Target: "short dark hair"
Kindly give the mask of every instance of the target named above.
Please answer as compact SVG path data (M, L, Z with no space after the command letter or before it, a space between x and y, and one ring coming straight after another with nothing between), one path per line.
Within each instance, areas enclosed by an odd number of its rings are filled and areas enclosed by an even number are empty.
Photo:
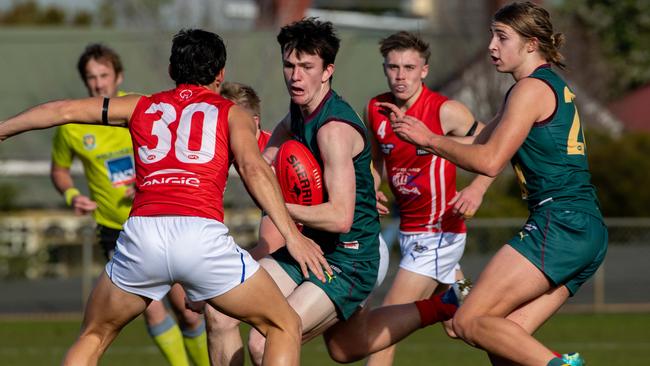
M248 110L255 116L261 116L261 101L254 89L250 86L245 84L234 82L224 82L221 86L220 94L225 98L230 100Z
M294 50L298 53L303 53L317 55L323 60L323 66L334 64L340 45L340 40L336 34L332 23L328 21L323 22L313 17L309 17L282 27L277 37L277 40L281 47L282 52L290 52Z
M182 84L203 85L207 85L213 82L221 70L225 67L226 59L226 49L222 39L217 34L199 29L182 29L173 37L171 54L170 59L170 77L175 81L176 85Z
M81 54L77 63L77 68L80 76L85 85L86 82L86 67L89 61L93 59L99 61L107 62L111 64L117 76L123 72L123 66L120 57L116 51L105 45L100 43L93 43L87 45L83 53Z
M389 36L383 39L379 42L380 46L380 52L384 58L392 51L395 50L402 51L412 49L418 52L425 61L425 64L428 64L430 53L429 44L420 37L412 32L400 31Z

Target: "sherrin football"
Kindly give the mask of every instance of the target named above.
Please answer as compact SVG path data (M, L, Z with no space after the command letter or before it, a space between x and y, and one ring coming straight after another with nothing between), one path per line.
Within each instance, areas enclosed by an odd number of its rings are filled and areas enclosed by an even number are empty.
M301 143L295 140L288 140L280 146L274 164L275 171L285 200L285 202L309 206L319 204L323 202L322 175L320 166L307 147Z

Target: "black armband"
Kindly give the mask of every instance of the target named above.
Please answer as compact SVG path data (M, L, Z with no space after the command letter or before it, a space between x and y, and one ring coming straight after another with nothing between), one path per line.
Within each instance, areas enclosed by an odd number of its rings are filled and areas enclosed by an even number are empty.
M471 127L468 131L465 136L473 136L478 126L478 121L474 121L473 125Z
M102 124L104 125L108 125L109 121L108 120L108 110L110 98L106 97L105 96L103 100L102 115Z

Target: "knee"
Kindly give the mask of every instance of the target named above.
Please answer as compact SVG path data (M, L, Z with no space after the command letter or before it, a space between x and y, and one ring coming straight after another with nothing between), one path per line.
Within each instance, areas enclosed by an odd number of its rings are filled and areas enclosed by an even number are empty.
M295 335L299 340L302 339L302 321L300 317L292 308L289 315L288 314L288 319L286 327L286 331L293 335Z
M362 359L367 355L363 354L359 354L353 349L349 347L342 346L339 344L327 342L327 349L331 359L338 363L344 364L353 362L358 361Z
M477 335L482 327L483 321L481 316L471 314L467 314L459 310L456 314L453 319L452 327L453 331L458 337L462 339L467 343L474 346L477 344L476 339Z
M262 334L254 330L252 330L249 335L248 343L248 347L252 362L256 365L260 365L263 357L265 347L265 343L266 339Z
M361 360L368 355L367 344L367 340L361 339L355 339L357 335L353 335L352 338L348 337L350 334L344 331L340 331L339 329L345 330L345 328L338 328L334 329L330 328L323 336L327 350L331 358L338 363L349 363Z
M158 324L165 320L168 315L167 311L165 307L161 302L157 301L152 301L147 307L144 312L145 320L147 324L152 325Z
M271 328L275 328L300 343L302 338L302 321L299 315L288 305L286 311L282 312L282 315L276 318L267 325L267 331L271 330Z
M230 331L236 329L238 330L239 320L228 316L216 310L209 306L207 306L205 311L206 329L209 334L218 334Z

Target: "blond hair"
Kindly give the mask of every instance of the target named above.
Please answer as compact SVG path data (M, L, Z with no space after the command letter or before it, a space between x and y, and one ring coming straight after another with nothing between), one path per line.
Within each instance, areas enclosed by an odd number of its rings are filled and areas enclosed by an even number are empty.
M418 52L427 65L431 53L429 49L429 44L423 40L419 36L414 33L405 31L400 31L390 35L379 42L380 46L380 52L384 58L393 50L402 51L412 49Z
M261 100L253 88L245 84L234 82L224 82L221 86L220 94L225 98L230 100L248 110L254 116L261 116Z
M540 6L527 0L526 2L515 2L504 6L497 11L493 18L493 22L497 22L502 23L510 27L514 30L521 36L527 39L535 38L538 42L540 52L545 56L546 60L558 66L559 68L563 69L567 66L563 63L564 57L558 50L564 44L565 38L562 33L554 33L549 12Z

